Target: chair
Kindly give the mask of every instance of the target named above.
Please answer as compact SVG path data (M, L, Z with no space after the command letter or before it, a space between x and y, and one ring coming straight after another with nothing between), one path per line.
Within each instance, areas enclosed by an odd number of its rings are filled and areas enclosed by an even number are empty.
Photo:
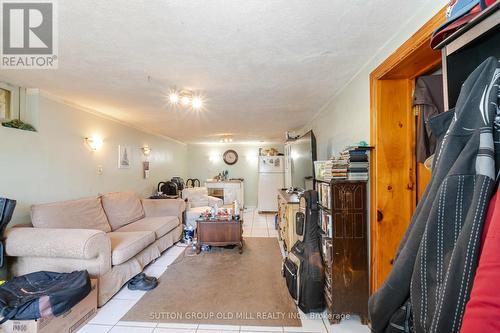
M196 221L202 213L216 206L221 208L223 205L223 200L219 198L213 197L208 195L208 191L206 187L195 187L193 188L185 188L182 192L182 196L186 201L187 205L186 206L185 220L186 226L196 228Z

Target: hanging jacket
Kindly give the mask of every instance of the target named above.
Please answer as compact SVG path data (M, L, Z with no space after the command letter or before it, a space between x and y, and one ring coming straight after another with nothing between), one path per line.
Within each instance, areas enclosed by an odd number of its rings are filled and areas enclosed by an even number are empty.
M477 262L481 232L488 203L494 188L500 160L500 150L497 124L499 120L498 99L500 76L500 67L496 58L489 58L476 69L464 83L454 110L440 114L430 120L431 129L438 140L438 148L435 156L431 181L417 207L397 253L393 268L387 279L377 292L370 298L369 309L373 332L396 332L405 326L400 322L394 322L402 307L411 308L414 332L437 333L459 332L466 303L469 297Z
M413 106L420 106L420 113L419 122L417 130L416 155L416 161L419 163L424 163L428 157L435 153L436 139L431 131L428 123L429 119L439 114L444 112L443 83L442 75L429 75L427 76L422 76L417 78L413 100Z
M478 265L470 297L466 307L460 333L491 332L500 332L500 321L498 320L500 312L500 290L497 285L500 280L500 193L497 192L491 200L485 222Z

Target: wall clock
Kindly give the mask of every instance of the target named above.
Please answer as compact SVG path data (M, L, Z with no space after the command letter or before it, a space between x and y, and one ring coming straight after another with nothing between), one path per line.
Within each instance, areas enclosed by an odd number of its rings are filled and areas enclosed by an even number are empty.
M227 150L223 155L223 159L226 164L230 165L234 165L238 160L238 155L236 151L232 150Z

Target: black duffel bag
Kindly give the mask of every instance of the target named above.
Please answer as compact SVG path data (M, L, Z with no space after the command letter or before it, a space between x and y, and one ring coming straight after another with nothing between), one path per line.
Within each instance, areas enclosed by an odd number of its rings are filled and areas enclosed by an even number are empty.
M61 315L70 309L89 294L91 290L91 285L89 276L87 271L76 271L69 273L59 273L42 271L20 276L13 279L0 286L0 316L3 317L0 321L1 324L8 320L30 320Z

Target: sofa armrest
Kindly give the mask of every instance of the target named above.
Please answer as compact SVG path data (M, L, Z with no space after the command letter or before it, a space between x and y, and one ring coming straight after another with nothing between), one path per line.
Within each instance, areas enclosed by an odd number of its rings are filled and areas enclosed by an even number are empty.
M111 252L111 243L107 234L102 231L86 229L67 229L45 228L21 228L15 227L7 230L6 235L5 248L7 256L20 257L70 258L73 259L93 259L102 256L110 256Z
M214 207L216 204L218 208L222 207L224 203L222 199L216 197L210 196L208 196L208 200L209 204L210 207Z
M183 199L142 199L142 202L146 217L177 216L181 222L182 220L182 214L185 210L186 204Z

